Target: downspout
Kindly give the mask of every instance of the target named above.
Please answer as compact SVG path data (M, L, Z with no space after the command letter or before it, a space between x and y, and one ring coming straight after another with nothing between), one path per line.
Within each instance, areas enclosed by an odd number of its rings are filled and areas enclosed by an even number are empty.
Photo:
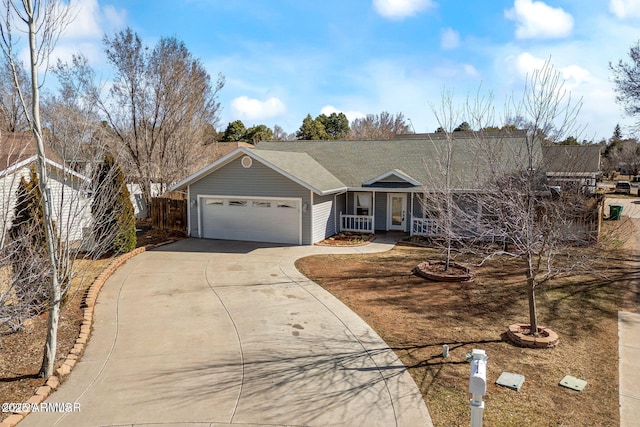
M190 186L191 185L187 186L187 235L192 238L191 221L191 205L190 190Z

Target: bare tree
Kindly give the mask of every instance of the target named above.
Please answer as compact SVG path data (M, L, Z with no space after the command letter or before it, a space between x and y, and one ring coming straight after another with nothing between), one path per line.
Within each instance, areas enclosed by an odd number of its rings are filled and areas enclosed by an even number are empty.
M104 43L108 61L115 68L115 79L108 93L96 98L97 104L113 132L117 143L115 152L129 176L140 184L146 204L150 204L152 192L152 182L158 182L163 188L186 175L190 169L190 165L198 157L198 147L203 144L207 125L216 126L220 107L217 97L224 84L224 78L221 74L212 87L210 77L199 60L195 59L183 43L174 38L162 38L152 50L145 48L139 36L128 27L111 38L105 36Z
M575 134L575 122L581 103L572 101L557 72L547 62L543 68L535 71L528 79L521 99L507 102L505 117L522 117L526 128L515 132L509 127L500 131L491 131L494 118L492 97L479 97L467 102L462 114L473 130L462 137L450 131L441 153L441 174L459 176L462 171L466 176L466 182L473 182L473 189L458 185L453 178L440 179L437 189L426 188L424 198L425 210L431 210L438 221L440 236L445 237L447 249L455 248L455 254L471 254L480 257L481 263L493 257L506 256L521 260L525 273L531 334L537 334L536 290L539 285L559 275L574 271L584 261L579 257L566 262L573 252L571 248L577 243L588 241L591 236L584 226L584 219L591 213L597 213L597 202L577 192L552 193L547 183L547 164L542 152L542 145L551 143L547 130L553 128L553 137ZM445 130L459 121L460 112L451 107L450 97L444 95L443 110L437 116L441 126ZM565 258L562 263L556 262L559 256ZM471 159L460 159L462 153ZM462 164L467 168L463 171L458 170ZM464 149L459 149L458 144L464 144Z
M56 0L2 0L4 13L0 23L0 48L12 72L14 87L32 138L29 142L35 146L35 172L24 184L37 189L38 196L32 196L42 211L42 219L34 222L18 223L16 230L0 249L0 258L14 261L2 270L0 286L0 319L12 319L3 323L19 324L21 317L42 309L42 305L35 304L23 285L35 292L42 288L47 289L46 308L48 312L47 335L40 375L52 376L56 358L58 324L61 304L86 276L83 271L93 263L82 261L94 259L105 251L97 243L95 222L101 219L101 212L92 212L91 196L96 190L93 180L66 166L75 163L83 149L83 143L93 131L84 126L92 121L90 105L68 90L73 79L66 81L62 78L62 92L58 101L52 103L58 110L47 117L50 132L46 132L41 122L40 107L41 70L49 70L48 61L60 33L72 19L72 11L67 2ZM29 55L28 74L28 87L30 94L25 94L15 50L19 42L13 38L16 33L26 34ZM12 189L23 173L22 163L13 164L7 159L7 168L2 171L3 188ZM13 210L13 220L22 218L25 207L13 199L10 191L3 191L3 212ZM60 157L53 160L47 156L50 147L56 143L60 149ZM8 219L4 217L2 226L6 228ZM38 237L44 228L45 239ZM95 145L96 137L90 140Z
M432 110L439 124L440 133L444 136L444 144L435 143L431 138L437 157L426 159L435 167L425 166L425 170L432 171L439 176L433 176L430 182L437 182L442 183L434 189L425 189L428 196L423 199L425 209L431 212L432 216L437 212L437 218L439 226L444 231L445 271L448 271L450 266L452 245L454 241L454 230L453 225L454 221L453 198L454 185L459 188L459 184L453 184L452 164L453 146L455 142L455 125L459 120L461 112L456 110L453 101L453 93L443 90L440 108L432 106Z
M410 125L407 124L402 113L397 113L395 116L385 111L377 115L369 114L365 117L356 119L352 122L350 128L349 139L358 140L382 140L391 139L397 135L412 133Z
M640 170L640 144L634 139L627 139L623 140L620 140L606 152L606 156L611 168L615 171L619 171L624 175L637 175Z
M20 2L9 0L3 0L4 17L0 26L1 47L5 58L8 62L13 73L15 88L17 93L30 129L34 135L37 147L39 184L41 190L47 246L51 276L49 325L41 374L48 376L53 373L57 341L57 331L62 293L57 268L59 263L56 254L57 241L53 229L53 207L49 188L42 126L40 120L40 84L39 67L47 67L47 62L60 34L70 21L70 11L63 2L54 0L24 0ZM20 31L27 35L28 41L31 100L30 107L20 85L20 72L15 57L13 33L16 25Z
M49 146L55 154L66 161L66 165L86 175L90 175L93 171L87 170L89 166L100 162L104 157L107 139L110 135L106 127L101 123L98 110L93 100L95 77L93 69L89 66L87 58L81 54L73 55L70 63L64 63L59 59L52 71L59 83L59 91L44 98L43 103L43 122Z
M30 91L27 86L28 84L28 77L23 64L16 62L17 79L14 75L14 71L10 63L4 56L0 60L0 130L10 132L18 132L28 130L28 124L22 106L20 97L15 88L16 79L25 98L27 105L31 105L30 95Z
M625 112L628 116L636 118L636 129L640 124L638 121L638 114L640 114L640 40L629 48L629 54L630 63L620 60L616 63L609 63L609 67L613 73L613 80L617 94L616 99L623 107Z
M56 243L56 268L51 268L46 240L40 189L35 169L18 162L0 173L0 183L7 191L3 191L0 206L12 215L4 219L4 233L8 235L0 249L0 258L3 262L0 272L0 334L16 332L25 320L55 304L63 305L65 301L75 296L93 266L92 261L103 256L112 247L119 225L112 222L110 218L127 216L133 221L132 206L129 210L94 201L96 194L109 194L112 200L124 197L129 204L128 193L122 194L122 186L115 185L115 172L107 171L101 180L87 177L62 165L48 160L50 194L52 199L53 226ZM54 300L51 289L55 270L60 296L58 301ZM102 166L98 163L92 163L88 169L96 171Z

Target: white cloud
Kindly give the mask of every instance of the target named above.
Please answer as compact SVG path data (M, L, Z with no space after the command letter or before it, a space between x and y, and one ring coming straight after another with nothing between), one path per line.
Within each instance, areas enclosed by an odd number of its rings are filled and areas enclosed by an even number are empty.
M117 10L114 6L110 5L106 5L103 9L104 20L106 21L106 27L110 28L117 29L121 28L125 26L127 14L125 10Z
M478 77L480 74L476 68L473 65L469 64L464 64L463 67L466 74L472 77Z
M117 9L112 6L108 5L101 8L97 0L71 0L69 6L72 20L63 32L50 58L50 63L54 65L56 58L66 62L70 61L73 54L81 53L88 58L91 65L101 64L104 60L102 52L102 44L101 40L104 35L120 29L126 24L126 11Z
M525 52L517 56L515 60L516 69L521 77L525 77L533 72L538 69L540 69L544 66L545 60L541 58L535 57L532 54Z
M590 72L584 68L574 64L562 67L556 67L552 64L551 64L560 75L560 76L565 82L566 87L571 90L583 83L589 82L592 76ZM524 52L517 56L515 60L516 69L519 74L523 78L544 67L546 60L538 57L536 57L528 52Z
M73 19L65 29L64 34L64 38L99 38L103 35L98 24L99 6L97 0L72 0L69 5L70 12Z
M417 13L436 6L432 0L373 0L373 6L377 13L387 18L394 19L400 19L417 14Z
M331 105L326 105L321 109L320 113L322 114L329 115L333 113L344 113L350 123L355 119L362 118L367 115L360 111L348 111L340 110Z
M577 65L569 65L569 66L561 68L559 70L563 79L564 79L570 88L573 86L577 86L585 82L589 82L591 78L591 73L587 70Z
M571 34L574 22L573 17L561 8L554 8L541 1L523 0L515 0L513 9L505 10L504 15L506 18L516 22L516 37L520 39L543 38L560 38L565 37Z
M441 31L441 40L440 44L441 48L447 50L456 49L460 44L460 37L459 33L451 28L447 28Z
M249 120L261 120L276 117L285 113L286 112L286 108L283 102L279 99L275 97L268 98L267 100L263 101L256 99L249 98L246 96L241 96L231 100L231 107L234 114L242 119Z
M621 19L630 18L640 18L640 0L610 0L609 5L609 9L616 17Z

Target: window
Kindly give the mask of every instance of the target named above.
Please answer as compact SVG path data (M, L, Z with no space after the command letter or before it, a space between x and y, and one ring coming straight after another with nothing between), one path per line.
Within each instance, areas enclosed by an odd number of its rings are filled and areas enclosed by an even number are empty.
M205 205L215 205L222 206L223 204L223 200L219 199L207 199L209 198L205 199Z
M269 208L271 207L271 203L267 201L253 201L252 206L254 207L265 208Z
M238 207L242 206L243 207L247 205L247 201L245 200L229 200L228 205L231 206Z
M356 215L371 216L371 193L355 193L355 209Z
M284 208L291 209L295 209L296 207L294 204L285 202L278 202L277 207L278 208Z

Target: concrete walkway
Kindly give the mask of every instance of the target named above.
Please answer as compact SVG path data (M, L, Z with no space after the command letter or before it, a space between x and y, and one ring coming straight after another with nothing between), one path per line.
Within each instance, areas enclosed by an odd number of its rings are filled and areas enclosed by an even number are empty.
M636 427L640 418L640 313L640 307L637 307L638 313L618 312L619 356L620 423L621 427ZM636 231L633 237L635 241L634 248L640 248L640 199L618 198L620 199L607 198L606 205L615 204L623 206L622 214L631 218L635 225ZM640 258L640 250L636 250L636 256ZM610 207L605 206L607 214Z
M392 248L392 242L379 242L357 248L291 247L242 242L189 239L138 255L120 268L103 287L94 315L94 332L82 358L66 381L46 402L79 403L81 411L68 413L31 413L20 426L131 426L135 425L208 426L278 426L282 425L303 426L432 426L430 416L417 387L401 362L369 326L339 301L296 270L293 262L302 256L320 253L354 253L383 251Z

